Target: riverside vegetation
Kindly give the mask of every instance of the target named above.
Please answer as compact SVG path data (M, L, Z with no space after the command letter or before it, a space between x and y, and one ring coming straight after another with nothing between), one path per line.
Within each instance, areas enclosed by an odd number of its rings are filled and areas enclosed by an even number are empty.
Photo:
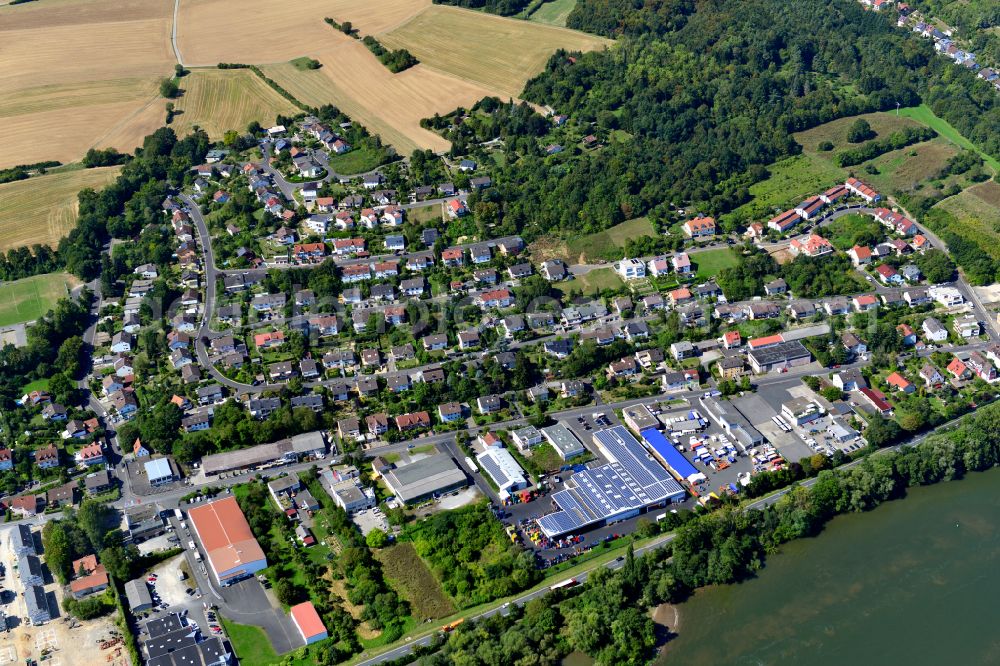
M1000 405L990 405L969 416L952 429L934 434L915 446L870 455L857 465L845 469L820 471L813 486L794 486L783 498L761 510L744 510L734 504L711 513L672 513L657 525L646 523L639 532L651 535L660 529L676 531L674 541L639 558L630 552L623 567L615 571L598 567L580 589L533 601L505 616L498 615L474 624L467 622L417 661L423 666L436 666L454 663L492 665L515 663L511 656L532 654L534 664L556 666L568 653L579 649L600 664L643 664L654 656L655 630L647 609L659 604L683 602L696 588L750 579L785 542L821 533L825 524L838 514L869 511L885 502L905 497L908 488L961 479L968 474L1000 466Z

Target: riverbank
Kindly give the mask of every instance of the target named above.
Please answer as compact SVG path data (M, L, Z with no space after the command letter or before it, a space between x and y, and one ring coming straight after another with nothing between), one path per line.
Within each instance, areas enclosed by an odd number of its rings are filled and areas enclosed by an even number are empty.
M792 541L771 557L757 577L740 585L722 585L701 589L683 604L684 627L660 655L655 663L768 664L809 663L813 666L833 666L845 663L905 663L909 666L935 666L940 663L995 664L996 644L992 632L984 631L983 618L995 616L995 601L1000 593L1000 581L993 573L1000 562L1000 470L994 469L959 480L910 489L904 499L885 503L873 511L836 517L817 538Z

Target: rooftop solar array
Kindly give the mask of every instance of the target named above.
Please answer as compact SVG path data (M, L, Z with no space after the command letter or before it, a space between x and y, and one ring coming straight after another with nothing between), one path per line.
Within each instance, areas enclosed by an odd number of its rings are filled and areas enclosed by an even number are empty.
M547 536L554 537L603 521L610 520L664 501L670 501L684 496L685 491L674 479L622 425L595 432L594 437L610 460L609 464L575 473L570 478L565 489L554 493L552 498L560 510L537 519L538 525Z

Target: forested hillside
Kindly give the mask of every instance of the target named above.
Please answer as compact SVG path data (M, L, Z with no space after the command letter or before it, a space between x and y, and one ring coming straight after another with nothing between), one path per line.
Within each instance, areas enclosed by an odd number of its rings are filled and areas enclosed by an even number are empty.
M531 150L522 139L545 131L524 117L525 111L490 103L491 122L434 125L461 148L502 135L509 154L492 195L500 206L503 228L535 236L555 230L591 232L669 204L691 206L717 215L747 200L749 185L767 176L765 165L799 150L790 134L841 117L925 101L991 154L1000 155L1000 113L994 92L982 81L934 56L930 44L894 27L889 17L865 11L851 0L791 4L780 0L657 1L640 4L618 0L580 0L568 21L572 27L619 38L609 51L554 55L543 73L528 83L523 98L549 106L579 122L593 122L593 134L616 139L570 163L547 160L541 150Z

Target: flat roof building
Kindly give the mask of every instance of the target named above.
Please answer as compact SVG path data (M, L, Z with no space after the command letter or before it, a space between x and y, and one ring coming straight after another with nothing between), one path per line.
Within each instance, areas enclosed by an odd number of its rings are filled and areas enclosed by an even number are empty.
M812 361L811 354L800 341L785 341L763 348L751 349L748 353L748 359L751 367L756 374L761 374L777 370L804 365Z
M507 449L499 445L491 445L477 456L477 461L482 469L492 478L502 493L505 492L509 493L525 488L529 485L523 469L519 465Z
M567 480L567 487L553 494L551 499L559 507L558 511L538 518L536 522L545 535L551 538L597 525L619 522L651 508L683 500L687 493L664 467L657 462L624 426L615 426L593 433L594 442L610 462L605 465L575 473Z
M649 428L655 428L659 426L659 422L646 405L641 404L623 408L623 421L634 433L638 434Z
M177 480L168 458L160 458L148 461L144 464L145 470L149 484L154 487L166 484Z
M286 464L307 456L322 456L326 450L325 440L321 432L317 431L270 443L239 450L205 456L202 460L202 465L205 475L211 475L246 468Z
M177 613L172 614L146 622L144 628L147 637L143 642L147 666L224 666L230 662L231 656L222 640L215 636L201 640L197 625L191 624Z
M654 428L650 428L642 431L641 435L648 448L653 452L654 456L672 472L675 478L693 484L697 484L706 481L706 476L695 468L693 464L685 458L663 434Z
M252 575L268 566L266 558L235 498L229 496L189 510L188 515L191 524L205 552L212 573L219 585L227 585Z
M563 460L567 460L585 452L585 447L573 433L571 430L561 423L556 424L542 429L542 433L545 438L553 447Z
M742 447L753 447L761 444L765 441L763 435L755 428L750 423L737 409L730 404L725 404L713 398L701 397L700 402L712 419L716 421L727 433L734 437Z
M438 494L468 485L468 478L451 456L440 453L385 471L381 477L393 494L405 503L411 503L430 498Z

